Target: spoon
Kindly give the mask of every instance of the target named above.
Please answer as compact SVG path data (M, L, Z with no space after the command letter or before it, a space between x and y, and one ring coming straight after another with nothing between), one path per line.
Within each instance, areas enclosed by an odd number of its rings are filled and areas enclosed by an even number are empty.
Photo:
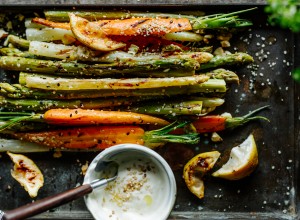
M99 161L95 168L95 172L101 172L107 178L97 179L88 184L85 184L69 190L55 195L44 198L33 203L28 204L15 209L4 212L0 210L0 220L18 220L23 219L39 214L52 208L54 208L72 201L92 192L95 189L106 185L110 182L115 180L117 178L118 170L119 165L113 161Z

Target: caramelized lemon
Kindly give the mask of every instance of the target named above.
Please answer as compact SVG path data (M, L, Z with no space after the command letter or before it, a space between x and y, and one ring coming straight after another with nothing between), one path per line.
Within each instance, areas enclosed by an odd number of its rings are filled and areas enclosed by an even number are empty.
M258 153L256 144L253 136L252 134L248 136L248 137L244 142L237 146L232 148L229 160L218 170L213 173L212 176L217 177L218 177L230 180L238 180L243 178L249 175L254 171L258 164Z
M204 183L202 179L203 176L213 167L220 155L221 154L217 151L213 151L211 152L207 152L199 154L194 157L184 166L183 175L186 184L189 190L200 199L204 197Z
M37 196L38 190L42 187L44 183L44 179L43 175L40 170L32 160L25 156L20 154L15 154L8 152L7 153L10 157L14 163L14 168L11 172L12 177L18 181L24 188L29 194L32 198Z
M71 29L77 40L89 47L96 50L105 51L110 51L118 49L123 47L127 45L125 44L120 42L114 41L107 37L103 31L101 30L101 26L95 22L90 22L87 20L83 18L79 17L72 13L69 14L70 20L70 25Z

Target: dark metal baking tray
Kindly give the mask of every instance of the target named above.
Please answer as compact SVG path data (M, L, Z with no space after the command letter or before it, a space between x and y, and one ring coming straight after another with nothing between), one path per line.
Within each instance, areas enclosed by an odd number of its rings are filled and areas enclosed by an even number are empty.
M270 109L260 114L270 119L270 123L264 122L254 122L233 131L221 133L224 140L220 145L208 142L209 137L203 137L201 143L197 147L170 145L157 151L167 159L174 171L178 188L178 193L175 205L169 219L296 219L299 219L299 162L298 158L300 138L299 129L299 85L293 81L290 73L295 66L300 65L299 36L295 36L290 31L267 25L267 18L263 11L264 6L259 5L257 10L241 16L253 20L255 26L236 35L232 41L233 47L240 51L246 51L255 57L255 63L247 67L236 69L241 79L240 85L232 85L226 96L226 102L217 112L229 112L236 116L240 116L258 107L265 105L270 105ZM244 140L251 132L255 135L259 152L259 166L251 176L239 181L227 181L206 176L205 183L205 196L201 201L191 194L186 187L182 178L182 168L186 161L197 153L218 149L224 156L224 161L231 148ZM55 159L52 152L47 153L32 153L27 155L34 160L43 172L45 179L45 185L40 191L37 199L52 195L82 183L81 165L93 159L97 153L89 153L63 152L63 156ZM32 201L24 190L10 175L12 164L7 155L3 154L0 160L0 208L4 210L14 208ZM166 11L199 10L211 13L233 11L256 6L251 4L239 5L221 5L204 4L182 5L178 4L164 5L153 5L149 4L135 5L134 8L124 5L115 5L117 9L122 8L149 11ZM38 216L33 219L93 219L85 207L83 198L71 203L49 211ZM7 13L15 13L40 12L42 8L24 6L14 7L0 7L1 11ZM112 6L99 5L80 7L87 9L110 9ZM63 9L59 6L45 6L45 8L52 8ZM71 9L71 5L63 7Z

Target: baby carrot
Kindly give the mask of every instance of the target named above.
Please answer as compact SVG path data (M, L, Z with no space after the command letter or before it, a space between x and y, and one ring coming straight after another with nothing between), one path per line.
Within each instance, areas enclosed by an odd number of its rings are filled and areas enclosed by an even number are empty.
M221 131L227 129L232 129L245 124L250 121L259 119L268 120L267 118L260 116L253 116L253 113L254 114L268 107L269 106L264 106L262 107L257 109L243 116L239 117L230 118L220 115L209 115L200 117L192 122L192 124L195 128L198 134L199 133L207 133Z
M32 132L20 133L15 133L14 136L19 139L28 141L40 144L47 146L51 148L63 148L84 149L91 148L100 149L104 149L110 146L123 143L144 144L143 137L144 133L143 129L137 126L128 125L126 126L101 126L87 127L67 129L61 129L49 131Z
M130 112L114 111L91 110L81 109L52 109L45 112L43 119L49 124L62 125L60 124L71 125L80 125L103 124L151 124L163 126L170 124L166 120L152 116L148 115Z
M189 134L175 135L169 134L170 131L184 126L188 123L186 122L179 124L175 122L160 129L148 131L144 131L144 129L135 125L116 125L96 126L84 127L66 128L49 131L29 132L18 132L11 135L18 139L40 144L53 148L64 148L83 149L92 148L100 150L104 149L117 144L128 143L138 144L153 148L162 146L168 142L190 144L197 144L199 141L199 137L197 133Z
M0 112L0 119L7 121L4 125L0 125L0 132L12 126L21 122L40 122L48 124L57 125L77 126L79 125L83 126L87 126L103 124L113 124L117 125L132 124L148 124L160 126L164 126L169 124L169 122L163 119L149 115L131 112L113 111L92 110L84 109L51 109L42 114L36 114L21 112Z
M119 35L126 36L149 35L164 35L167 33L182 31L192 30L192 27L188 19L184 18L130 18L126 19L102 20L94 22L87 23L87 24L91 23L97 25L94 27L98 26L98 29L101 30L104 35ZM54 28L58 28L71 30L70 23L60 23L51 21L41 18L33 18L32 22L44 25L50 27ZM69 15L74 17L74 14Z

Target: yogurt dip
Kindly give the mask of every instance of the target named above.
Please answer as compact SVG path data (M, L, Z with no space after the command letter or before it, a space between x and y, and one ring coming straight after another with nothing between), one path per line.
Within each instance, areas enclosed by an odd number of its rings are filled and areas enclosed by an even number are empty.
M158 220L167 218L174 204L176 191L172 192L171 184L172 186L174 180L175 190L176 188L175 180L174 179L170 181L169 174L165 169L162 163L154 157L148 155L143 152L135 151L137 152L124 151L115 155L111 158L119 164L117 179L103 188L95 190L85 198L88 207L95 219L112 220ZM104 177L108 174L102 173L101 176ZM153 151L147 148L147 150Z

